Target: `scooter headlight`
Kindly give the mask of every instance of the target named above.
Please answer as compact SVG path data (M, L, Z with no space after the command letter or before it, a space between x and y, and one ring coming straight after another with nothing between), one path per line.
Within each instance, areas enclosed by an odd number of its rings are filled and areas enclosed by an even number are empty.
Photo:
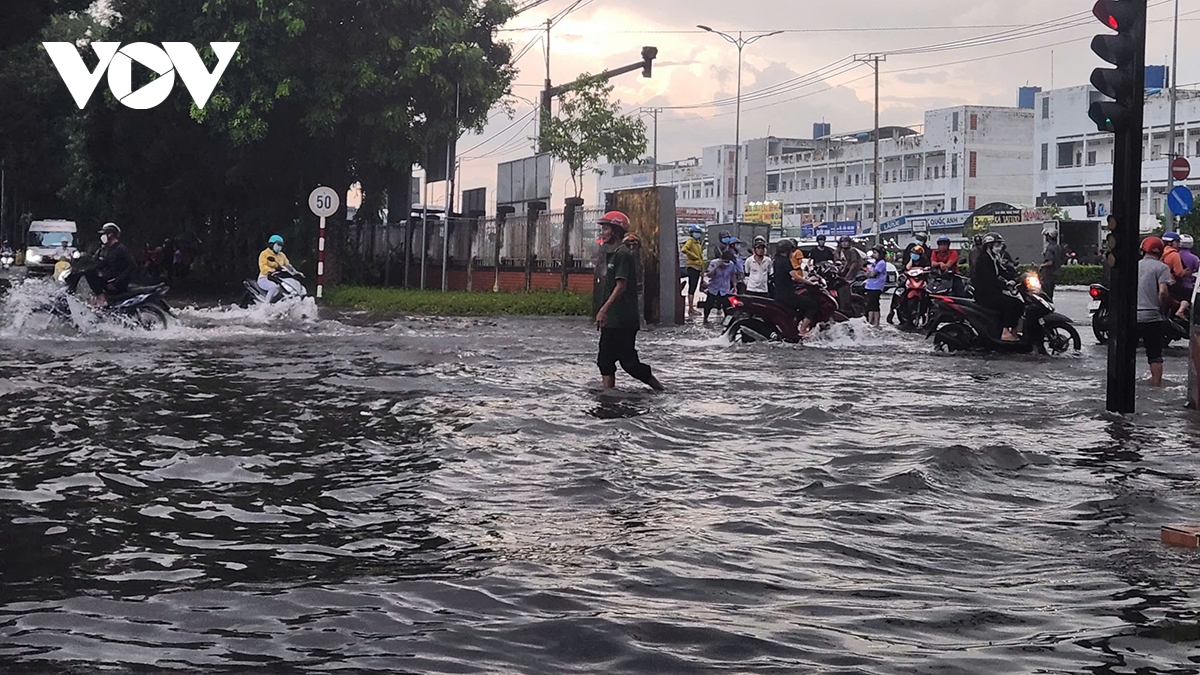
M1041 292L1042 290L1042 285L1040 279L1037 274L1031 272L1025 276L1025 280L1024 281L1027 288L1032 291Z

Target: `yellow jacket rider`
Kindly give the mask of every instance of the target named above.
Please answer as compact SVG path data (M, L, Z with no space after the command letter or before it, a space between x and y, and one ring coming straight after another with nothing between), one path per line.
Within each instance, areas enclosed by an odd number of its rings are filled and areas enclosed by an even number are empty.
M269 238L268 247L260 253L258 263L260 274L257 281L259 287L265 291L268 302L272 302L280 286L268 277L271 273L284 268L290 264L286 255L282 252L284 240L280 235L276 234Z

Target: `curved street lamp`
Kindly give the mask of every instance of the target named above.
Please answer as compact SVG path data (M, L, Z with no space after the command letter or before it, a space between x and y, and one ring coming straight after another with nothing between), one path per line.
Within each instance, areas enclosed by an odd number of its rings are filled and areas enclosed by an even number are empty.
M714 29L705 25L696 25L700 29L720 36L735 46L738 51L738 60L735 135L735 152L734 217L735 221L739 219L741 186L740 181L740 115L742 80L742 73L743 51L744 47L764 38L784 33L783 30L759 34L747 38L743 38L743 33L739 31L736 38L729 34Z

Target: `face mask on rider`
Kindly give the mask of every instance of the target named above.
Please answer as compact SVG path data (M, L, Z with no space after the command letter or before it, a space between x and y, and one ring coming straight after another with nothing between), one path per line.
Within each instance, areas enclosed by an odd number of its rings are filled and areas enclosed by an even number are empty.
M277 253L281 252L283 248L281 244L274 244L272 247L273 251Z
M106 234L101 234L100 237L100 241L102 245L106 245L108 242L108 235Z
M911 259L912 261L916 261L920 260L920 256L921 255L913 253L915 254L911 254Z

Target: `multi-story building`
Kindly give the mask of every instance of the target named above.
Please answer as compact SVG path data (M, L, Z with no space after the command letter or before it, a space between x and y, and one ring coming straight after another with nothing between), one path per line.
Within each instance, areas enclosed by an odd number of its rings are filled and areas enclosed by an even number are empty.
M676 191L676 205L681 216L680 220L703 224L722 222L731 219L734 207L734 161L736 146L730 144L703 148L702 156L671 162L659 162L657 168L657 185L674 187ZM655 166L652 160L631 164L609 164L601 166L598 182L598 203L603 204L605 194L616 190L652 186L655 180Z
M963 106L926 112L923 133L904 127L880 128L881 214L874 213L874 130L810 140L811 148L767 154L765 199L784 202L785 224L792 228L808 222L862 221L864 234L872 233L877 223L912 214L926 214L967 210L992 202L1029 203L1033 194L1033 171L1028 167L1033 158L1033 110L1020 108Z
M772 153L793 152L805 147L812 147L812 141L770 137L745 141L741 145L741 165L738 170L741 180L741 194L735 205L735 155L738 146L732 144L704 147L701 156L658 164L657 185L675 187L677 207L681 223L707 224L733 221L741 217L748 202L764 200L766 193L766 173L767 157ZM603 203L605 193L621 189L654 185L654 161L648 161L632 164L610 164L599 167L601 172L598 182L599 203Z
M1104 96L1090 86L1086 85L1038 93L1035 103L1034 193L1039 204L1052 203L1062 206L1087 206L1090 215L1100 218L1112 210L1113 135L1098 131L1088 116L1090 104ZM1149 90L1144 114L1141 228L1146 231L1159 226L1158 215L1164 213L1170 162L1173 157L1200 158L1200 91L1182 90L1178 91L1176 143L1173 150L1169 146L1170 98L1165 90ZM1189 180L1181 183L1195 190L1200 188L1200 166Z

